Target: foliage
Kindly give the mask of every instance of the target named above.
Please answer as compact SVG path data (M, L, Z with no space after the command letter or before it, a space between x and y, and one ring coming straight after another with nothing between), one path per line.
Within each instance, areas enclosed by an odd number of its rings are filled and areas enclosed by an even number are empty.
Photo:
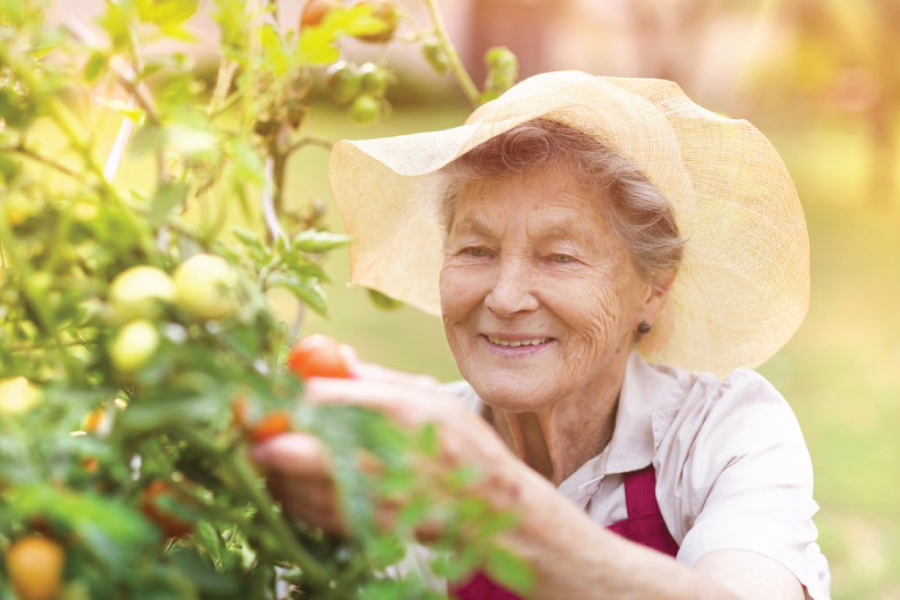
M302 402L303 383L283 367L299 324L278 321L267 302L267 291L283 287L316 313L327 314L322 257L351 240L320 229L320 213L289 216L284 211L285 164L293 151L308 145L328 146L330 142L304 133L308 96L323 69L342 63L339 40L349 36L385 44L397 26L370 3L331 6L320 21L286 33L275 28L269 3L214 0L214 15L221 34L221 59L213 88L207 91L187 53L147 54L146 47L164 39L192 40L189 22L199 3L180 0L130 0L108 4L99 22L105 38L91 41L74 26L67 31L44 24L39 1L1 0L0 5L0 395L0 546L8 552L0 570L0 598L10 597L18 580L8 553L22 539L41 538L45 547L65 549L61 579L64 598L441 598L414 578L396 580L384 577L423 522L453 523L435 545L443 572L457 577L480 565L519 590L528 580L516 557L493 542L494 535L515 520L461 494L471 473L427 482L414 474L415 461L438 453L434 430L401 431L377 414L346 407L314 408ZM266 491L248 458L248 427L275 411L288 411L292 427L317 434L330 449L352 538L333 538L286 517ZM147 190L113 178L126 146L120 143L101 161L98 141L72 106L107 89L114 81L128 98L101 100L124 117L120 137L133 156L152 156L156 175ZM358 86L344 97L354 121L367 123L383 114L391 76L384 65L370 63L351 69ZM436 44L458 80L471 84L437 17L431 30L416 30L408 39L415 44ZM394 529L386 532L374 525L374 499L387 496L404 501ZM495 94L514 81L514 56L504 54L488 91ZM374 456L381 465L377 477L357 468L360 452ZM234 212L249 224L265 223L265 230L227 228ZM63 151L52 151L41 141L48 136L65 140Z

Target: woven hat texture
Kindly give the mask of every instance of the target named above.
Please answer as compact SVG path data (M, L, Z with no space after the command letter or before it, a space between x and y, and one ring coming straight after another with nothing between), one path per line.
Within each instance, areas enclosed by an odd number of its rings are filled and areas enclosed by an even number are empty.
M499 98L480 107L460 126L446 130L370 140L338 142L331 154L329 172L332 187L348 232L355 240L350 249L351 283L372 288L433 314L440 314L439 281L444 233L440 220L440 204L444 182L440 169L469 150L514 127L537 117L551 120L585 132L636 164L673 204L680 233L686 240L683 260L665 308L650 334L641 339L639 349L649 361L723 375L737 367L756 367L777 352L795 332L807 312L809 300L809 243L802 207L788 171L770 142L747 121L726 118L694 104L675 83L663 80L599 77L576 71L544 73L522 81Z

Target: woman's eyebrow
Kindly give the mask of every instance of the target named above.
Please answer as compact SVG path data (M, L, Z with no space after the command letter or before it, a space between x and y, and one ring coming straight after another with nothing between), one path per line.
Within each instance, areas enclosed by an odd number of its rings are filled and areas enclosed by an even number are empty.
M496 235L487 224L476 218L468 217L458 221L454 226L454 228L458 234L468 234L492 238Z
M542 241L573 241L578 244L583 245L588 245L592 241L588 231L576 224L569 222L561 223L557 222L541 226L536 227L533 235L534 239Z

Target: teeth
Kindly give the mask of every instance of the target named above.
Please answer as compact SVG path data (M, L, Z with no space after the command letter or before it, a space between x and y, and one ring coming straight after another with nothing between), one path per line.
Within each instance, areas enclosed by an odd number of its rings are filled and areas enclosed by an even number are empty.
M488 336L488 338L491 343L502 346L513 347L532 345L538 345L546 342L550 338L543 338L519 341L507 341L497 338Z

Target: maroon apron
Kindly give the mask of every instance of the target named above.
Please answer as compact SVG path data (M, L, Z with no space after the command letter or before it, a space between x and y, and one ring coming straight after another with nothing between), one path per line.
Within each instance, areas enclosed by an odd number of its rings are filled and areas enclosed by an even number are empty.
M625 490L627 518L609 526L608 529L635 543L643 545L674 557L679 548L669 532L662 517L655 494L656 479L653 467L651 465L643 469L625 474ZM460 600L521 600L519 596L500 586L479 571L468 583L450 589L451 597Z

